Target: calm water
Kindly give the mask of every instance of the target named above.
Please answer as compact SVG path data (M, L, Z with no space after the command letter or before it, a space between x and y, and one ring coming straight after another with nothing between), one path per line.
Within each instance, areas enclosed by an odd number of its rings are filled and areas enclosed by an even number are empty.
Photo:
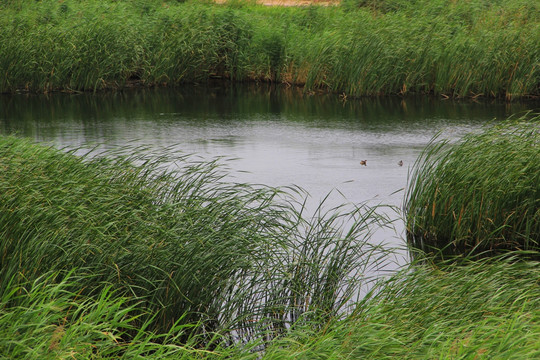
M237 159L226 162L232 169L230 180L276 186L299 185L311 194L311 202L316 203L333 190L329 204L370 202L401 206L409 168L427 143L439 132L445 138L455 139L479 129L487 123L504 119L510 115L529 109L538 108L538 104L517 104L440 101L432 99L401 99L397 98L353 100L343 101L335 95L304 96L296 90L243 88L192 88L186 89L169 89L135 90L111 93L69 95L65 94L0 96L0 132L16 134L56 144L60 147L91 147L98 143L104 148L114 148L127 143L146 144L156 148L172 146L179 154L195 154L210 159L220 156ZM403 222L397 221L396 233L387 231L377 232L375 241L383 241L402 246ZM360 160L367 160L367 166L360 166Z

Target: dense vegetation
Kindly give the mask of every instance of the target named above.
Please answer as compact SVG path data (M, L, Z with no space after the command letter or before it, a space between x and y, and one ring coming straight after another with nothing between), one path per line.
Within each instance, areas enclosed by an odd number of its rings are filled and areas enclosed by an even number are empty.
M341 321L333 322L320 332L304 327L273 343L264 359L430 359L532 359L540 356L540 345L538 341L540 326L539 294L540 269L538 263L516 262L515 258L498 258L466 263L461 265L438 263L438 265L415 266L395 276L383 285L382 291L359 306L356 313Z
M320 7L267 7L243 1L231 1L223 5L202 1L113 1L75 0L57 1L11 0L0 4L0 93L23 90L45 92L54 90L75 91L122 87L134 83L145 85L173 85L185 82L200 82L218 78L236 81L273 81L306 86L305 91L323 89L350 96L419 93L439 94L454 97L477 96L514 98L540 95L540 6L538 2L525 0L496 1L486 0L395 0L373 1L345 0L340 6Z
M262 343L256 341L239 346L202 347L195 336L187 340L181 335L190 330L189 326L178 326L165 334L159 335L146 330L144 326L134 326L139 308L126 306L127 299L104 287L97 297L89 299L75 289L87 280L70 274L58 283L52 274L20 287L12 286L2 291L0 313L0 359L53 359L66 358L89 359L261 359L356 359L360 358L381 359L421 359L428 358L451 359L534 359L540 356L538 338L540 334L540 269L537 263L516 262L513 258L503 259L488 259L459 266L415 266L414 272L404 271L383 284L382 291L359 305L356 312L341 320L332 319L317 326L307 323L301 324L274 341L268 342L266 352L261 356ZM126 331L131 331L131 341L125 341Z
M96 299L111 294L127 298L120 314L132 306L139 310L130 326L142 327L157 334L166 334L178 327L184 330L184 340L198 335L198 344L210 344L214 333L219 333L226 342L273 338L284 332L300 319L325 321L347 311L358 296L370 266L376 266L383 252L367 243L372 225L385 220L372 209L359 205L347 211L338 208L326 213L322 205L313 217L305 216L303 205L292 196L277 189L225 183L220 180L223 175L214 163L201 163L192 159L161 155L157 158L147 158L137 149L124 149L129 155L113 152L92 159L89 155L81 157L12 137L2 137L0 144L0 293L10 295L14 288L31 286L52 272L55 279L67 282L73 295ZM176 173L166 170L173 162L181 167ZM77 283L67 275L73 272L84 280ZM134 336L128 327L124 338L126 342Z
M540 116L530 119L524 118L488 128L484 133L467 135L459 144L450 146L445 142L431 143L419 159L412 176L413 181L409 189L406 206L408 239L413 246L428 252L438 252L442 255L477 254L491 255L498 252L510 250L540 250Z
M534 246L526 253L513 252L479 259L443 260L426 257L370 288L368 276L389 251L368 245L370 232L387 222L371 207L324 209L324 204L311 216L304 212L299 189L283 190L224 182L221 166L163 152L159 158L138 149L125 148L119 151L81 156L12 137L1 137L0 146L0 357L12 359L74 358L178 358L299 359L386 358L537 358L540 354L540 271ZM497 154L472 146L477 157L503 156L506 150L523 142L505 161L509 173L517 176L506 190L525 194L518 203L534 207L521 213L503 205L517 202L497 195L505 192L490 182L479 181L495 193L486 193L496 206L519 219L533 217L524 228L507 223L500 227L501 237L491 232L496 241L517 241L538 239L538 172L528 173L520 170L537 167L538 139L537 117L490 128L455 145L444 144L425 152L435 165L418 167L413 188L431 176L444 174L432 171L449 159L435 154L459 153L473 145L493 143ZM470 172L470 163L463 161L454 165ZM169 169L173 160L179 170ZM504 170L497 179L504 183ZM471 212L480 211L473 202ZM455 236L457 230L444 228ZM421 220L421 214L409 208Z

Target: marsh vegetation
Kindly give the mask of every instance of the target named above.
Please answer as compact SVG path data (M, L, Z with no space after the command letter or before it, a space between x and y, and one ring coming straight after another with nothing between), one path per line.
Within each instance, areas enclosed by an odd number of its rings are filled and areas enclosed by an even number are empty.
M528 120L524 118L494 126L480 134L469 134L459 144L450 146L444 141L434 142L426 148L418 160L412 176L413 181L408 191L406 208L408 240L413 246L427 252L437 252L441 255L479 254L490 255L506 250L540 250L540 171L539 116Z
M82 285L68 290L95 299L107 289L116 296L126 297L125 306L142 309L130 326L138 325L154 333L165 334L180 325L188 338L197 335L203 343L212 342L213 333L219 333L227 343L252 339L273 338L285 332L300 319L326 321L347 312L360 295L368 266L376 266L385 253L368 242L371 226L387 221L372 208L359 205L349 210L335 208L325 212L323 204L312 217L304 214L303 204L292 195L302 193L292 187L289 193L279 189L221 182L222 175L216 164L173 158L181 168L176 173L166 170L172 160L163 153L156 159L135 155L137 150L123 149L129 156L116 153L101 154L98 158L79 157L12 137L4 137L0 145L1 187L0 204L1 242L1 266L2 290L9 293L20 284L33 284L44 276L71 283L69 274L84 278Z
M215 359L470 358L509 359L540 358L540 245L540 117L531 114L492 125L455 143L435 138L412 168L403 211L412 262L390 276L370 278L394 250L369 242L377 229L393 226L382 205L350 204L331 206L323 201L314 209L306 207L306 192L297 186L282 188L230 182L222 163L179 154L172 148L122 146L113 150L59 149L15 136L0 136L0 359L79 359ZM327 91L341 94L343 102L354 96L430 94L446 97L488 97L508 99L540 96L540 5L530 1L383 0L377 1L343 0L339 6L265 7L250 1L230 1L219 5L209 1L41 1L11 0L0 3L0 92L78 92L141 86L174 86L185 83L230 82L267 82L301 86L304 92Z
M5 1L0 7L0 92L30 91L45 92L56 90L77 91L119 88L135 84L146 86L201 82L217 79L231 81L268 81L303 86L306 92L322 90L352 96L420 93L457 97L493 97L509 99L539 95L540 67L539 5L535 2L520 0L504 1L396 0L374 1L343 1L340 6L268 7L245 1L233 1L220 5L203 1L38 1Z

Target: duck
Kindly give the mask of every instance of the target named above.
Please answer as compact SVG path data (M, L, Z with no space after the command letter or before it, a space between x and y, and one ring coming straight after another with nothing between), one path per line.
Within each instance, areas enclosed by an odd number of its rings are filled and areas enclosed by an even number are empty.
M367 166L367 160L361 160L360 163L360 165Z
M403 162L401 159L398 163L399 166L403 166Z

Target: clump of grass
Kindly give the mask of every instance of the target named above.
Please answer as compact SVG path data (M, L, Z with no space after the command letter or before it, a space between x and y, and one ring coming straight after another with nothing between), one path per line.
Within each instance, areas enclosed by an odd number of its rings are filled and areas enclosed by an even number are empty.
M531 118L524 117L517 120L510 120L488 128L479 134L470 134L457 144L450 145L446 141L434 142L425 150L413 169L405 206L408 242L415 248L428 252L438 252L442 255L490 254L506 250L538 250L540 245L540 142L539 116Z
M78 276L71 272L62 274L51 272L29 281L21 282L17 278L8 279L0 295L0 357L8 359L53 359L66 358L89 359L147 358L154 359L174 359L219 358L229 356L233 353L233 349L195 349L196 342L194 338L190 338L181 346L178 340L185 332L189 332L190 326L177 324L164 334L156 334L147 330L149 323L139 324L140 315L146 311L137 304L128 305L131 301L115 292L110 284L105 284L94 298L82 294L81 284L96 282L91 276Z
M359 304L357 312L345 320L330 323L321 331L305 328L289 333L286 337L276 340L262 359L280 359L285 358L308 359L374 358L381 359L467 359L471 358L508 359L537 358L540 354L538 339L540 332L540 307L539 262L516 261L524 254L515 254L507 258L485 258L481 260L466 261L459 265L453 262L432 264L415 264L381 283L381 287L373 291L370 298Z
M1 137L0 142L0 276L3 292L7 284L6 279L23 282L36 280L49 271L73 271L89 280L78 290L87 296L99 296L105 283L110 284L112 290L129 299L128 305L138 304L144 311L139 320L150 331L165 333L177 325L193 325L189 334L205 335L196 339L207 346L216 331L235 339L274 337L307 312L320 317L332 317L346 310L364 282L363 268L374 263L369 256L383 253L367 244L371 228L384 220L372 210L362 206L349 211L318 212L314 217L304 217L302 205L297 203L292 195L278 189L223 182L224 174L216 162L198 162L191 158L174 156L165 150L162 156L149 158L136 149L124 149L93 158L89 155L81 157L12 137ZM177 172L169 168L174 161L180 167ZM346 233L342 221L348 223Z

